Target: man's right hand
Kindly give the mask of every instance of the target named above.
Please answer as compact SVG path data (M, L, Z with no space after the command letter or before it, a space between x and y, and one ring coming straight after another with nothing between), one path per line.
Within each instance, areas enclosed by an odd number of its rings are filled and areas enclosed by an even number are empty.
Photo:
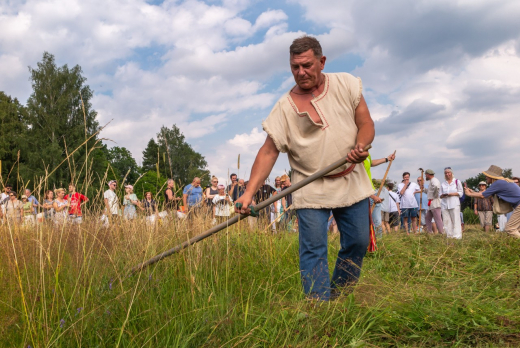
M478 215L478 211L475 209L474 211L475 215Z
M252 197L250 197L245 194L239 198L235 201L234 210L235 208L235 213L246 214L250 214L251 210L250 212L249 206L252 205ZM236 208L238 203L242 204L241 208L240 209Z

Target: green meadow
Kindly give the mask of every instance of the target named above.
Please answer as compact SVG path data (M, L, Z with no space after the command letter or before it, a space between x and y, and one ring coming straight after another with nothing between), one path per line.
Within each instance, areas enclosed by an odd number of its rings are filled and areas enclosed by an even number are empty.
M298 269L298 239L296 233L267 233L261 229L251 229L243 222L217 234L134 275L127 272L139 263L194 236L210 226L205 221L195 221L190 227L183 221L155 228L139 223L124 223L105 229L88 219L80 226L0 227L0 346L7 347L451 347L520 347L520 241L509 238L502 233L485 233L476 228L467 227L462 241L447 241L443 236L422 234L407 236L404 232L386 235L378 241L378 250L365 258L361 280L352 292L330 302L310 301L302 294ZM339 245L339 235L330 234L329 258L331 270Z

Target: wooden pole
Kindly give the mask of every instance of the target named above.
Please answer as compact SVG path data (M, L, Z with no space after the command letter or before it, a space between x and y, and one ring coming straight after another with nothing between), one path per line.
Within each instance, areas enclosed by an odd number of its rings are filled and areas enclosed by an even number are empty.
M376 195L378 198L386 181L387 176L389 172L393 160L390 160L386 171L383 178L381 182L381 184ZM373 204L370 211L371 215L374 209L375 205L376 204ZM395 150L393 154L393 155L395 159L396 150Z
M136 266L130 271L130 275L136 272L140 271L149 266L196 243L248 217L248 214L237 214L225 222L215 226L203 233L193 237L187 241L173 248L163 252L148 260ZM273 196L251 208L253 208L257 212L267 207L276 201L322 177L334 170L347 163L346 157L335 162L323 169L313 174L301 181L291 186L278 194ZM367 151L371 148L371 145L367 145L364 150ZM356 164L351 164L349 169L355 167Z
M420 210L419 211L418 230L420 233L421 228L422 209L422 202L424 183L424 172L423 168L419 168L419 169L421 172L421 179L422 185L420 195L420 202L419 206Z

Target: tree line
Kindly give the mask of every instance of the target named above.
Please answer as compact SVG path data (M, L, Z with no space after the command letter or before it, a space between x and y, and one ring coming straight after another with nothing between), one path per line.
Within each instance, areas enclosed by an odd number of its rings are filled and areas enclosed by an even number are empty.
M206 160L187 143L185 137L175 124L170 128L162 126L156 136L149 141L143 152L143 166L139 166L129 150L124 147L116 146L109 148L100 135L102 127L97 120L97 114L92 104L93 91L86 83L86 79L80 66L68 67L68 65L58 66L53 55L45 51L42 59L35 68L29 67L32 92L24 106L19 100L0 91L0 182L1 186L10 185L17 191L27 188L41 193L45 190L66 187L72 182L84 193L91 196L106 188L105 183L115 178L121 184L134 184L134 192L140 197L148 191L155 195L163 188L167 178L173 178L179 188L191 182L194 176L201 177L203 185L209 184L209 173Z

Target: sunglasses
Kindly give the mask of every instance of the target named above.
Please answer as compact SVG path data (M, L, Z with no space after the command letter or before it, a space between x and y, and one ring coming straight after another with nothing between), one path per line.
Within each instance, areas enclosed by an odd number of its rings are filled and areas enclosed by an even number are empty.
M11 197L15 197L15 196L11 194L12 195L8 195Z
M444 170L450 170L453 168L449 167L445 167Z

